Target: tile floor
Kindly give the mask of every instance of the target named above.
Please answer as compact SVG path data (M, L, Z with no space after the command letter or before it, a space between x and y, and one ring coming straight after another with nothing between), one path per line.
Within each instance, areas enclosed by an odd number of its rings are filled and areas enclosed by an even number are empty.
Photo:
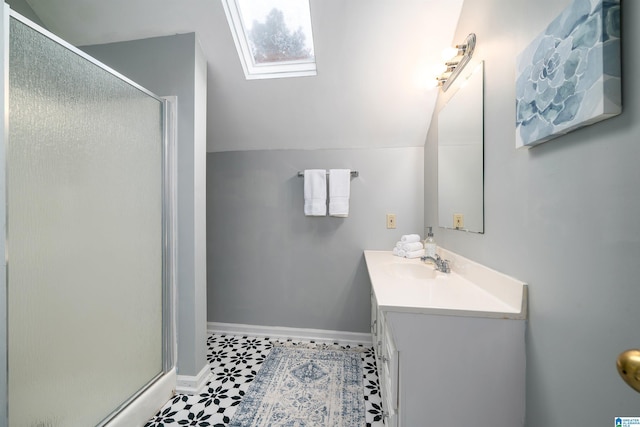
M180 426L184 425L202 427L223 427L228 425L244 395L270 351L276 339L218 334L210 334L207 341L207 356L213 376L202 394L190 396L191 395L178 394L170 401L147 423L144 427L160 427L173 425ZM363 379L366 419L366 427L380 427L384 425L382 420L381 397L373 348L362 353Z

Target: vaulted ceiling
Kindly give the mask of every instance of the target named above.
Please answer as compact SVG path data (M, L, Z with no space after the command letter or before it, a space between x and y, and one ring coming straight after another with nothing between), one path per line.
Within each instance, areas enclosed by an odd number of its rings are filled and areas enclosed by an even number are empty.
M211 151L266 149L322 149L423 146L438 91L424 89L417 80L429 78L429 67L441 62L440 51L451 44L463 0L310 0L318 76L312 77L246 81L244 76L220 0L26 0L47 28L57 35L75 45L88 45L191 32L196 33L208 64L207 149Z

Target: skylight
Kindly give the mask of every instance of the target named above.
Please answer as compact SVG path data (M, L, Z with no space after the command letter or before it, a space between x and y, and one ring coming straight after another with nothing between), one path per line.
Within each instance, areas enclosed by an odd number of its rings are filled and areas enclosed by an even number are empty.
M309 4L309 0L222 0L224 8L245 75L246 79L259 79L289 77L312 76L316 75L316 67Z

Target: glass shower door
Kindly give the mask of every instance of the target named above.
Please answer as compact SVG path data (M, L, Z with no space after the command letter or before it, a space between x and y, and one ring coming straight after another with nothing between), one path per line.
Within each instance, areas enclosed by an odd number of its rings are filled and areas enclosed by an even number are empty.
M71 48L34 29L12 16L10 23L9 70L9 129L6 153L7 205L8 413L9 426L90 426L102 423L113 411L163 373L163 101L101 66Z

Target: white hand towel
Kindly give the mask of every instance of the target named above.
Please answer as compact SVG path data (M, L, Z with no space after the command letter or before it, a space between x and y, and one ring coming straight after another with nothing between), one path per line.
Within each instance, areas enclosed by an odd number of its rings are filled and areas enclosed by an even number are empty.
M326 184L326 170L314 169L304 171L304 212L306 216L326 216L327 209L326 202L327 195Z
M418 250L423 249L423 244L420 242L414 242L412 243L407 243L403 244L402 249L406 251L406 252L410 252Z
M395 256L399 256L399 251L401 250L397 247L394 247L392 251L393 255Z
M419 242L420 240L420 235L416 234L412 234L408 235L404 235L401 237L401 241L404 243L408 243Z
M336 217L347 217L349 213L350 181L351 173L350 169L329 169L329 215Z
M402 249L404 244L404 243L400 241L396 243L396 246L398 249Z
M397 256L401 257L405 257L406 253L404 250L400 249L399 251L398 249L398 253Z
M425 250L424 249L420 249L414 251L406 252L405 257L410 259L417 258L424 256L425 252Z

